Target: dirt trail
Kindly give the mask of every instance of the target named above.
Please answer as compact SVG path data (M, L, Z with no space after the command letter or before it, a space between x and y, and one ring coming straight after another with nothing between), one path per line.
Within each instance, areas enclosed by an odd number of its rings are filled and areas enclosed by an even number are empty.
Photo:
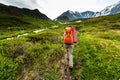
M72 72L66 71L67 63L67 54L65 54L62 58L58 64L60 65L61 69L62 76L62 80L82 80L82 79L75 77L72 76ZM81 61L80 47L79 45L78 47L75 47L78 49L77 54L78 58L77 56L77 62L78 62L75 66L77 70L77 74L80 74L82 70ZM69 79L67 79L67 76L69 76Z
M73 72L67 71L67 62L66 58L67 60L67 56L66 53L58 63L57 65L60 66L61 70L60 68L60 71L62 75L61 76L61 80L83 80L76 77L74 77L73 78L72 73ZM77 71L80 75L82 68L81 63L81 59L82 58L78 57L78 61L80 61L80 63L76 64L80 66L77 66ZM80 56L80 52L78 50L78 56ZM69 75L69 79L68 77Z

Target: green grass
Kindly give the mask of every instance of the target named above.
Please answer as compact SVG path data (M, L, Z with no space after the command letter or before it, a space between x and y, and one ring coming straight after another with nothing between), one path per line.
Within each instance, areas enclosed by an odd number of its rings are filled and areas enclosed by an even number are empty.
M26 16L22 17L13 16L9 15L0 14L0 39L2 39L15 36L19 34L21 34L32 31L37 29L41 29L48 28L54 25L57 25L58 23L54 21L50 20L44 20L30 17Z
M75 66L78 67L79 67L78 69L74 70L76 76L80 77L85 80L119 80L120 78L120 63L119 65L120 59L119 60L120 56L120 29L119 31L120 25L119 27L120 22L118 21L120 21L119 16L120 18L120 14L118 14L116 15L104 17L101 17L89 19L83 20L83 22L81 23L77 23L73 22L70 24L74 25L76 24L78 32L77 38L78 36L78 41L79 41L75 50L78 54L77 56L76 54L75 57L75 62L76 62ZM80 63L82 67L82 70L80 74L79 74ZM81 59L78 58L78 55L81 57ZM103 20L105 21L102 21ZM78 48L80 49L77 49Z
M7 79L11 80L13 79L18 80L16 79L25 80L31 80L36 78L37 74L38 73L42 79L47 80L61 80L60 64L58 64L61 59L65 54L65 49L62 45L62 43L61 39L63 34L64 28L64 26L71 25L72 25L76 26L77 30L77 37L78 41L74 46L74 51L73 55L74 59L74 68L72 73L73 77L77 77L84 80L119 80L120 78L120 25L120 18L120 14L115 15L99 17L95 18L87 19L83 19L81 23L71 22L69 24L59 25L59 27L52 29L47 30L37 34L30 34L27 36L6 41L0 41L0 52L1 50L0 59L0 72L1 70L0 76L2 80ZM37 23L36 21L35 24ZM10 74L5 74L8 73Z
M120 64L119 66L120 58L119 60L120 54L119 55L120 51L120 42L116 41L106 40L107 39L96 38L88 35L84 35L79 38L80 40L78 41L80 41L79 45L83 46L80 48L82 60L82 66L83 68L81 74L82 78L86 80L104 80L102 79L107 80L116 80L120 78L119 71L120 73Z
M25 79L25 77L30 77L26 79L33 79L36 77L36 72L44 79L51 79L53 80L60 79L61 72L60 74L59 69L60 71L59 66L56 65L57 63L62 57L64 53L63 47L62 47L60 34L52 31L57 30L59 29L53 29L55 30L46 31L43 32L38 34L34 34L21 38L8 41L1 41L0 47L0 51L2 51L2 58L6 58L8 60L10 59L13 66L7 65L11 67L5 72L9 72L9 70L16 71L15 73L10 72L8 76L6 75L5 74L4 69L7 69L7 66L6 68L4 64L3 67L5 68L1 68L2 74L4 75L2 79L9 79L7 78L14 79ZM15 66L15 70L11 70L14 68L11 68ZM25 76L22 76L22 75L24 72ZM33 76L29 76L29 75L31 75ZM14 65L17 64L19 65ZM16 76L11 76L14 75ZM7 64L9 64L8 62ZM31 72L33 73L30 73Z

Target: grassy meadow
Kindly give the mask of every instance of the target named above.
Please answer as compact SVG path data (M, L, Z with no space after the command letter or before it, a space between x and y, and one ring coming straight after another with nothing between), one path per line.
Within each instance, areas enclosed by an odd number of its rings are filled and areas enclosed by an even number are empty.
M37 34L29 34L28 36L12 39L14 40L1 40L0 43L0 54L0 79L3 80L31 80L35 79L38 75L43 80L62 80L60 75L62 75L60 71L61 65L59 64L58 63L65 54L65 49L61 41L64 29L64 26L71 25L76 26L77 32L77 37L78 41L74 46L74 54L73 52L74 60L74 68L72 74L73 77L77 77L81 79L82 80L119 80L120 78L120 13L115 15L99 17L88 19L82 19L82 22L77 23L79 22L72 21L67 24L60 25L60 24L55 28L44 31Z
M18 35L31 32L35 30L40 29L48 28L54 25L57 25L57 22L49 20L44 20L30 17L26 16L22 17L23 16L20 17L3 14L0 14L0 40L11 37L14 37Z

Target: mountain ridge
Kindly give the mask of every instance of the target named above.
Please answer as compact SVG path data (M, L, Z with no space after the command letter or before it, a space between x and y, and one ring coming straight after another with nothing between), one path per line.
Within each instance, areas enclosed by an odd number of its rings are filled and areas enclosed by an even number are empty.
M66 21L70 21L76 19L85 18L89 18L101 16L111 15L115 14L120 13L120 1L118 1L118 2L112 5L108 6L102 10L98 12L88 11L81 12L75 11L75 12L68 10L65 12L64 12L54 20L58 21L62 21L62 22ZM68 20L64 20L65 16L67 19Z
M89 11L81 12L81 13L77 11L73 12L74 11L67 10L67 11L63 13L54 20L58 21L62 21L62 20L63 18L64 20L63 21L68 21L67 20L69 21L70 19L70 21L75 19L84 18L88 18L93 17L95 13L93 11Z
M38 9L31 10L26 8L21 8L13 6L8 6L1 3L0 4L0 14L14 15L20 17L27 16L35 18L37 18L45 20L50 20L50 18L48 18L45 14L41 13Z

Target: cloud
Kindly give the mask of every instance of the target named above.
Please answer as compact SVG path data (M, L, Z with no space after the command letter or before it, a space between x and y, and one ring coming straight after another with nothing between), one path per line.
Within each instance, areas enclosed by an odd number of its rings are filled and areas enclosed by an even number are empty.
M41 5L37 3L38 1L38 0L0 0L0 2L8 5L12 5L22 8L28 8L32 9L39 8L39 9L43 7ZM41 0L39 0L39 2L41 2ZM44 1L42 1L42 2L43 2Z
M116 2L120 0L47 0L48 4L47 5L43 5L44 9L43 12L49 16L49 17L53 19L57 17L64 12L68 10L76 11L80 12L87 11L87 10L94 11L95 12L100 11L106 7L112 4L116 3L118 3Z
M4 3L5 4L17 6L23 8L23 7L26 8L33 9L37 9L35 8L39 9L39 11L45 14L50 18L53 19L57 17L64 12L68 10L76 11L81 12L88 10L93 11L99 11L105 8L105 7L115 3L118 3L116 2L120 0L0 0L0 3Z

